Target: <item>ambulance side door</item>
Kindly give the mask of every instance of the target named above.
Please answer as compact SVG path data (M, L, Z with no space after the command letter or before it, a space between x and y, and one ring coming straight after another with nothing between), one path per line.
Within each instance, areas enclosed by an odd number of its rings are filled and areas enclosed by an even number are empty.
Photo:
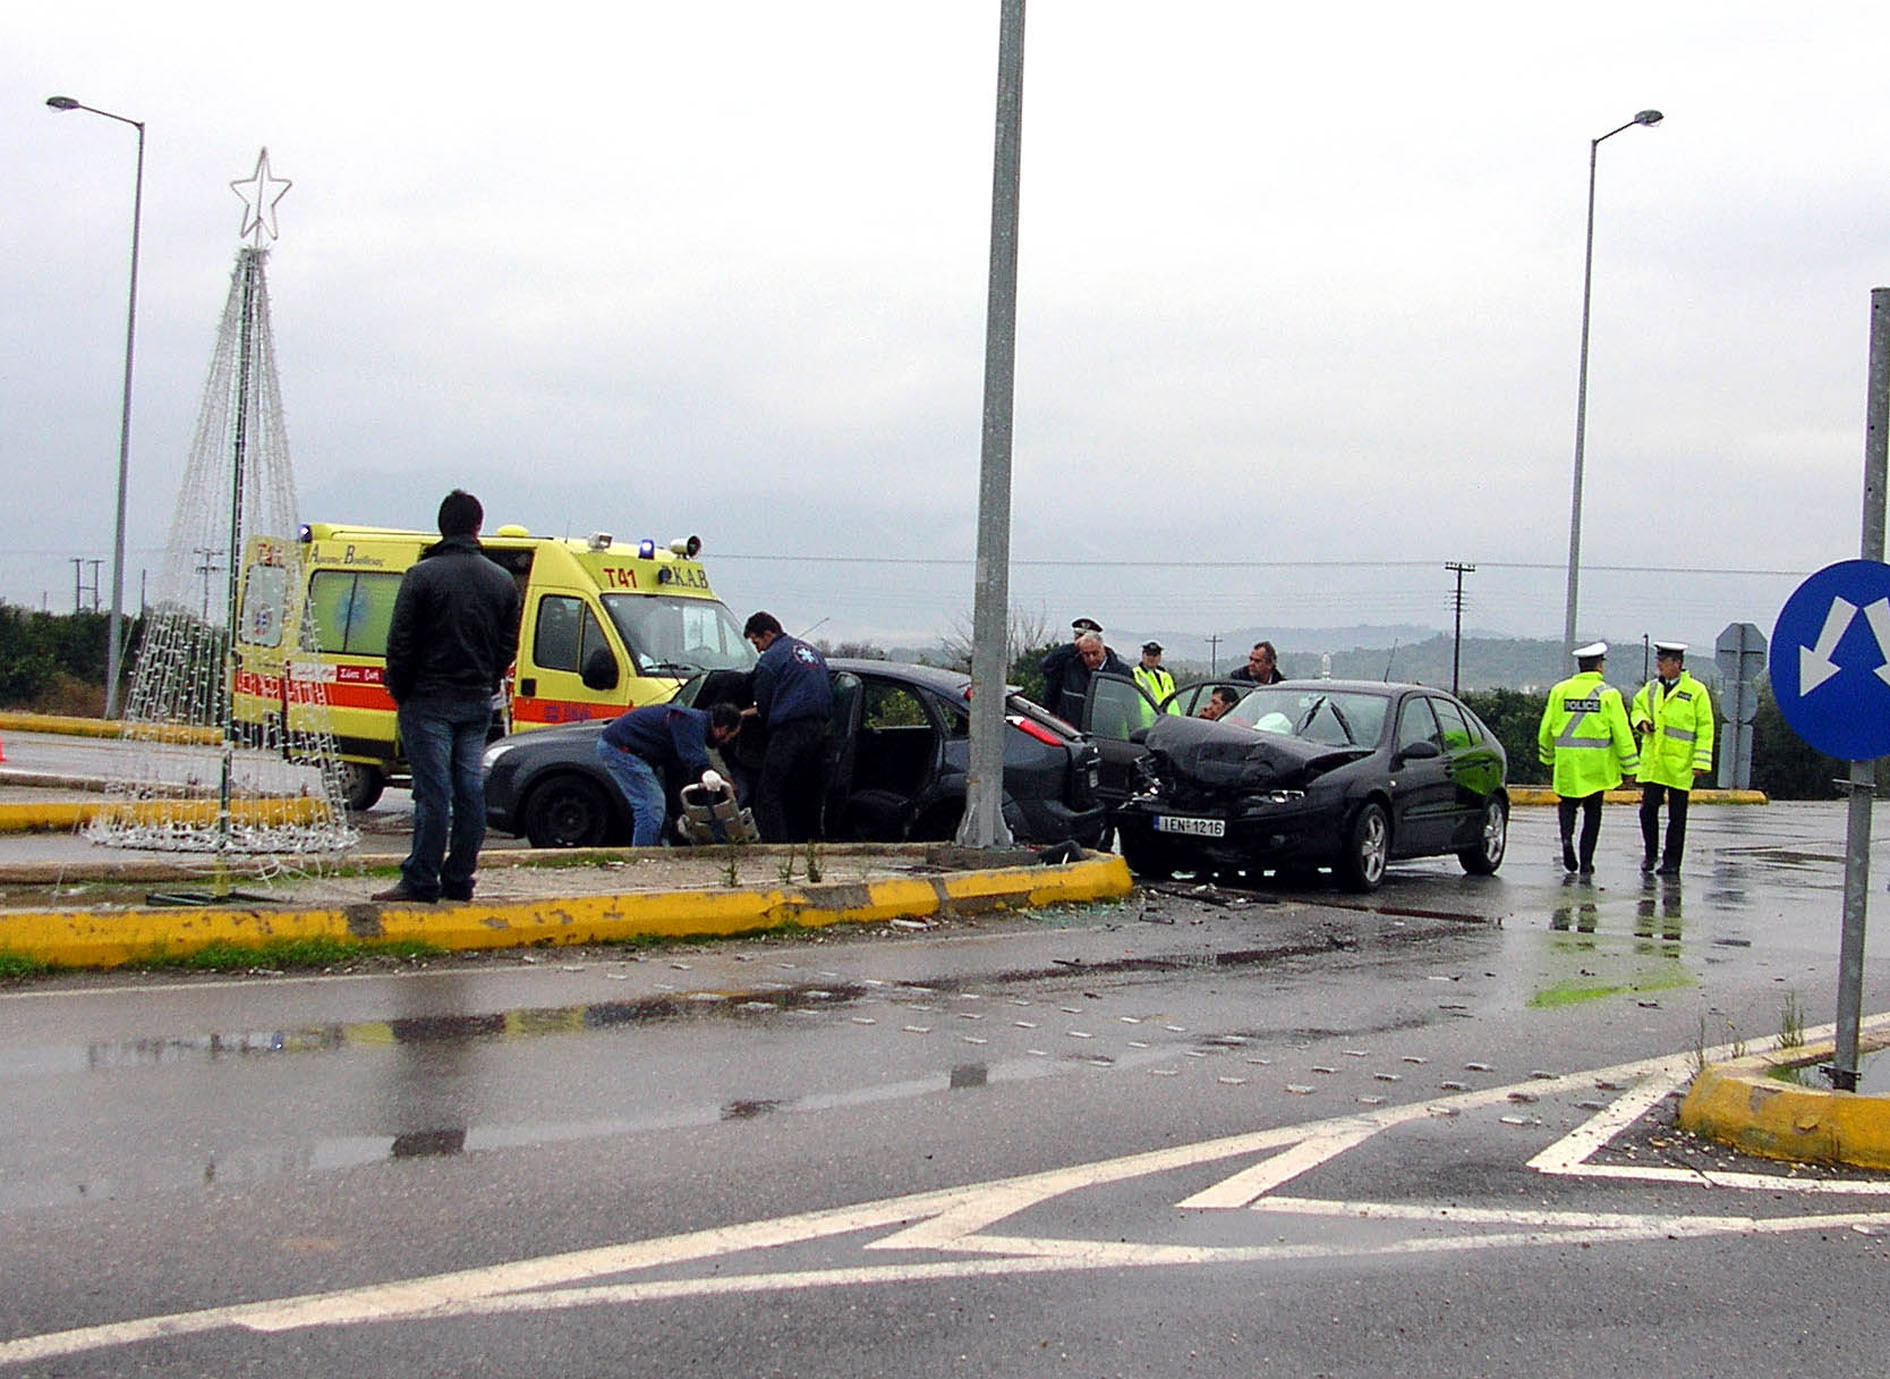
M624 704L622 655L599 613L583 595L573 591L534 591L529 597L522 630L512 709L514 731L618 716ZM583 680L583 666L601 649L618 666L618 685L602 689L588 687Z

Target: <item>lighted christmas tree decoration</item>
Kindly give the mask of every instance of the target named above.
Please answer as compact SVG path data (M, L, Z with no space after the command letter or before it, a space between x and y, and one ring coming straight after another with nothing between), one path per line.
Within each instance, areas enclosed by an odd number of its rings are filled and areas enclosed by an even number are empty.
M265 148L251 177L230 184L245 202L241 233L252 241L239 248L154 598L146 611L121 733L138 746L120 753L126 772L109 787L110 804L87 830L93 840L107 845L206 854L279 854L286 857L335 852L357 841L343 805L343 772L332 730L326 684L311 668L321 636L307 606L295 488L275 358L263 238L277 238L276 206L291 184L271 174Z

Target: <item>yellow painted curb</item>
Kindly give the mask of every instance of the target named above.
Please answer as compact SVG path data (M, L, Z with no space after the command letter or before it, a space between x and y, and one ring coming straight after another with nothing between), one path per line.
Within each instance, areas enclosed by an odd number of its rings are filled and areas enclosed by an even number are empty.
M183 958L217 943L249 947L320 938L370 943L421 943L448 950L477 950L532 945L564 946L638 939L731 936L793 924L808 927L1097 901L1128 895L1134 884L1121 857L1094 853L1081 861L1054 866L1035 865L851 883L563 897L524 902L394 906L366 902L335 908L298 911L267 908L143 908L112 912L44 911L0 914L0 952L66 967L111 967L130 962Z
M1890 1098L1808 1087L1768 1075L1774 1068L1815 1066L1832 1060L1835 1045L1828 1043L1749 1057L1704 1068L1684 1101L1678 1116L1681 1127L1759 1156L1795 1162L1844 1165L1870 1169L1890 1169ZM1860 1051L1875 1051L1890 1045L1890 1036L1860 1037Z
M26 803L0 803L0 833L75 831L101 817L113 821L152 823L174 820L181 823L206 824L217 821L219 806L217 800L136 801L87 800ZM231 816L234 821L247 824L308 823L324 817L327 809L322 801L304 797L232 801Z
M1695 804L1748 805L1764 805L1769 803L1768 797L1763 791L1708 788L1691 791L1690 801ZM1508 788L1512 806L1539 806L1556 804L1559 798L1550 787L1513 785ZM1605 792L1604 801L1609 804L1639 804L1641 797L1639 789L1618 789Z
M216 729L180 724L140 724L121 721L13 711L0 711L0 731L30 732L110 738L126 737L143 740L214 745L222 743L223 735Z

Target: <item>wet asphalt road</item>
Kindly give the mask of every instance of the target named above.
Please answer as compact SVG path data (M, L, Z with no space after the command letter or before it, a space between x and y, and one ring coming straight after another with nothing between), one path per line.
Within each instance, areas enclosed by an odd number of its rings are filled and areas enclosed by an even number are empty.
M1175 1374L1741 1374L1881 1368L1890 1192L1808 1187L1805 1174L1739 1187L1710 1173L1757 1168L1666 1133L1663 1108L1699 1047L1775 1034L1788 993L1816 1024L1834 1007L1843 813L1837 805L1695 810L1688 874L1644 886L1630 808L1609 810L1597 886L1563 882L1545 810L1518 811L1509 862L1489 881L1437 861L1397 867L1383 892L1362 903L1326 888L1197 894L1177 883L1113 907L786 943L502 956L398 971L305 977L96 977L0 991L0 1364L18 1374Z

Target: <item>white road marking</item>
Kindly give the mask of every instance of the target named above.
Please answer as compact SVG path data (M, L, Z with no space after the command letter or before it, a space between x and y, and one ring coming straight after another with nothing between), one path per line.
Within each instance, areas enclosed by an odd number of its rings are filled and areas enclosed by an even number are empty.
M1222 1209L1243 1207L1294 1177L1378 1133L1382 1126L1375 1123L1366 1123L1351 1129L1309 1138L1294 1146L1178 1203L1182 1209Z
M1517 1087L1500 1087L943 1190L378 1285L159 1316L0 1341L0 1364L14 1364L232 1327L265 1333L378 1321L431 1319L784 1290L1066 1270L1208 1265L1706 1236L1890 1227L1890 1211L1765 1218L1725 1215L1579 1213L1272 1197L1271 1189L1388 1129L1436 1114L1503 1104ZM1272 1156L1177 1204L1189 1208L1231 1208L1498 1229L1364 1242L1205 1246L993 1235L988 1228L1035 1205L1077 1190L1270 1151ZM1815 1184L1765 1176L1588 1166L1586 1158L1684 1081L1697 1055L1678 1055L1528 1082L1540 1096L1591 1088L1600 1080L1631 1085L1626 1095L1529 1162L1543 1172L1726 1185L1890 1191L1890 1184ZM865 1250L948 1250L974 1258L570 1286L606 1276L888 1228L894 1233L862 1244ZM1709 1061L1725 1057L1730 1050L1705 1050Z

